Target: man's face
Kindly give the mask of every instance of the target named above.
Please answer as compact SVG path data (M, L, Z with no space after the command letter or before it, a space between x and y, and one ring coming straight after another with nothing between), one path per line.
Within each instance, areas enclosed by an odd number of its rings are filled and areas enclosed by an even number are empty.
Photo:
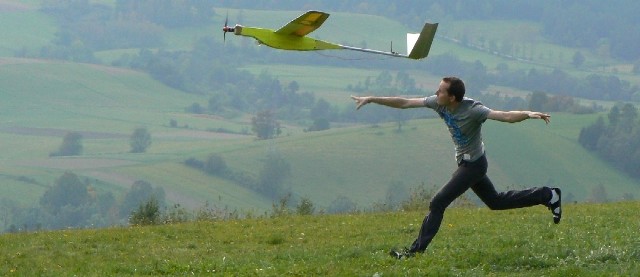
M455 96L449 95L448 91L450 84L443 81L441 81L439 87L439 88L436 92L437 99L437 103L438 105L447 106L451 104L451 103L455 101Z

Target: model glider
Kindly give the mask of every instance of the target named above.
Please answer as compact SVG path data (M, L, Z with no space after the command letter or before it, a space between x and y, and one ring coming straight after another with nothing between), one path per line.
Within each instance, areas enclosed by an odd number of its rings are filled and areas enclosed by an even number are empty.
M391 56L408 58L417 60L427 57L437 29L438 23L426 23L419 34L407 33L407 55L394 52L391 48L390 52L343 45L315 39L307 36L307 35L320 27L329 16L328 13L317 11L308 11L277 30L242 26L237 24L233 27L227 26L228 17L223 28L225 40L227 32L232 32L236 35L251 37L255 39L260 43L276 49L306 51L340 49L344 49Z

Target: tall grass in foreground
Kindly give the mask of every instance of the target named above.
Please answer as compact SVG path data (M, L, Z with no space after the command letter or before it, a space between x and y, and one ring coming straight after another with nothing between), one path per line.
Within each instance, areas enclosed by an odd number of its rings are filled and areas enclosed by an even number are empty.
M550 212L543 207L503 211L491 211L485 208L452 208L447 211L440 233L425 253L408 260L396 260L387 255L389 248L409 245L416 234L423 217L423 212L412 212L303 216L287 216L272 218L195 222L169 225L91 230L71 230L1 235L0 240L0 274L7 276L63 276L168 275L301 276L424 276L428 275L557 276L638 276L640 272L640 222L638 218L639 202L622 202L606 204L587 204L565 205L563 221L558 225L553 225Z

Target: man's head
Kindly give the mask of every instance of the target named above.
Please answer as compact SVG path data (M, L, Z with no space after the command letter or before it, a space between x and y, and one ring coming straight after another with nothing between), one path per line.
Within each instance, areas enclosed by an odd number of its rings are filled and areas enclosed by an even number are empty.
M445 77L441 80L449 85L448 88L448 94L455 97L455 101L460 102L461 102L465 94L465 87L464 82L460 79L456 77Z

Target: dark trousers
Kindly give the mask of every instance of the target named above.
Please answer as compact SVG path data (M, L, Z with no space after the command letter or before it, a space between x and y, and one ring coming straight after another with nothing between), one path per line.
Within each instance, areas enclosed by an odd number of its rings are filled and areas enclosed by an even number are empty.
M551 199L551 190L547 187L532 188L518 191L497 192L494 186L486 174L488 165L485 154L477 160L473 162L463 161L454 173L450 181L441 188L431 200L429 208L430 210L426 216L421 227L418 237L413 243L409 250L412 252L423 252L431 241L438 231L442 221L445 209L458 197L471 188L478 197L492 210L501 210L528 207L541 204L545 204Z

